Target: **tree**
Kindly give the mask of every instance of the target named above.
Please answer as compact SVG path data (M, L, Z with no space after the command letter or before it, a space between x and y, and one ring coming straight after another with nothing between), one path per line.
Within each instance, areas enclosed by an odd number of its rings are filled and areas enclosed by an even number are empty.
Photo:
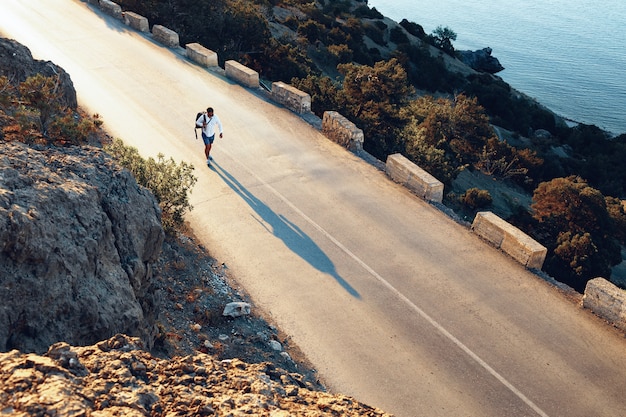
M432 33L431 38L433 41L433 45L441 49L448 54L453 55L454 53L454 48L451 42L457 40L457 35L451 28L447 27L438 26Z
M307 92L311 97L311 111L322 118L325 111L334 110L340 110L341 106L340 102L339 87L327 76L322 77L314 75L310 75L305 78L292 78L291 83L294 87Z
M319 40L320 40L326 29L323 25L311 19L309 19L299 24L297 29L297 33L301 36L305 37L309 43L314 44Z
M488 207L492 204L493 200L491 195L488 190L479 189L475 187L466 190L460 198L461 202L466 206L472 210L481 209Z
M340 64L337 69L344 75L342 95L345 104L342 113L364 130L365 138L364 146L366 150L380 159L384 160L388 154L396 152L400 150L398 139L395 131L403 125L399 115L400 108L407 103L410 96L415 91L408 82L406 71L396 58L388 61L381 61L372 66L352 64Z
M546 270L557 279L570 285L577 290L582 292L588 280L599 276L610 277L610 267L621 261L619 241L620 231L616 218L609 211L605 197L597 190L589 186L586 181L576 175L565 178L556 178L548 182L541 183L534 192L532 206L533 216L539 223L539 232L549 251L546 261Z
M407 122L400 134L409 158L417 162L417 156L414 150L418 148L423 149L424 145L416 146L416 142L424 142L424 144L442 151L446 161L457 171L478 161L483 150L494 136L494 132L489 123L488 118L475 98L469 98L460 93L452 100L444 98L436 99L430 96L421 97L413 101L402 109L403 117ZM439 180L446 182L446 177ZM452 172L454 178L456 173Z
M559 230L568 230L576 233L587 232L597 233L607 229L612 225L606 206L604 196L597 190L589 186L585 180L577 176L570 176L565 178L556 178L548 182L541 183L534 192L532 208L535 217L538 221L548 224Z
M59 77L47 77L41 74L37 74L28 78L20 84L18 88L21 98L25 104L34 107L39 113L39 126L41 133L45 136L47 135L48 125L53 116L62 110L61 101L63 94L60 88L60 81Z
M448 152L429 136L428 128L421 126L435 103L432 98L416 99L402 109L402 115L406 122L402 129L398 132L398 138L404 146L403 154L409 159L416 164L444 183L449 185L458 174L462 168L454 158L452 154Z
M4 76L0 76L0 106L8 106L11 102L11 101L15 99L14 94L14 88L8 77Z

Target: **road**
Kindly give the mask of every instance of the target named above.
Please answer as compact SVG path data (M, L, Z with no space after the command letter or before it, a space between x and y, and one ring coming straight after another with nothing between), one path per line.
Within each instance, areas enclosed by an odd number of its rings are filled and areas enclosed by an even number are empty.
M287 110L269 103L263 96L189 62L178 51L168 50L79 0L3 0L0 9L0 32L28 46L36 58L55 62L71 74L81 106L102 116L108 130L149 157L161 153L194 164L199 180L191 195L194 208L188 218L200 240L254 299L254 308L264 311L305 352L329 388L400 416L475 416L479 417L554 416L626 416L626 353L624 337L561 292L481 240L430 205L388 180L384 173L324 138L321 133ZM224 139L216 139L213 170L205 167L202 148L192 132L191 117L211 104L225 126Z

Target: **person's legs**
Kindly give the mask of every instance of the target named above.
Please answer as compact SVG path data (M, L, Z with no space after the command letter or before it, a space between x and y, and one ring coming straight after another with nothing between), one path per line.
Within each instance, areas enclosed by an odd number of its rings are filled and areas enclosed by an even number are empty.
M203 141L205 145L205 156L207 160L207 164L210 163L210 153L214 139L214 135L210 136L211 137L206 136L204 132L202 132L202 135Z

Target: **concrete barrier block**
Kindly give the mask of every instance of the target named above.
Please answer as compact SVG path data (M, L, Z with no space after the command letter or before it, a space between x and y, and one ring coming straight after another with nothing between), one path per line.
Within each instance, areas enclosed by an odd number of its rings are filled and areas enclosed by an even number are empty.
M100 0L99 5L100 9L104 11L105 13L110 15L118 19L122 19L122 11L121 6L109 0Z
M500 249L517 261L528 268L541 269L547 253L547 248L546 248L516 227L510 224L491 212L478 212L472 224L472 231L496 247Z
M333 111L327 111L323 113L322 124L322 133L328 138L352 151L359 151L363 149L364 133L356 125L337 112Z
M444 187L443 183L438 180L427 172L400 154L394 154L388 156L385 169L388 176L396 182L403 185L422 198L431 201L441 203L443 199L443 195Z
M152 35L155 40L164 45L168 47L174 48L179 46L179 35L175 32L161 25L154 25L152 29Z
M233 79L243 85L252 88L260 88L259 77L259 73L233 60L225 61L225 73L227 77Z
M504 239L504 232L502 226L503 220L491 212L478 212L476 215L472 225L472 231L499 249Z
M283 82L272 82L271 96L273 100L283 105L296 113L301 114L311 112L311 98L309 94Z
M149 32L149 23L147 18L136 13L132 12L123 12L123 20L126 25L132 28L141 32L145 32L145 33Z
M87 0L87 3L90 4L96 5L99 6L100 2L100 0Z
M191 43L186 45L186 56L191 60L203 66L208 67L214 67L218 66L218 57L217 53L205 47L198 43Z
M507 227L504 233L504 238L501 244L500 248L520 263L528 268L541 269L545 260L547 253L547 248L535 241L519 229L507 223Z
M603 278L595 278L587 282L582 302L584 307L592 311L597 315L608 321L621 330L626 331L626 292Z

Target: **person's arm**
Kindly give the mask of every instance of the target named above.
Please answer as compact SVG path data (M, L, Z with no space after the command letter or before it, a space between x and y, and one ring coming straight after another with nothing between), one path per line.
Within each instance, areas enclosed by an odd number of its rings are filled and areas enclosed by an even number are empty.
M221 121L218 116L214 116L215 118L216 123L218 126L220 137L220 138L223 137L223 129Z
M204 112L196 121L196 126L199 127L204 127L206 120Z

